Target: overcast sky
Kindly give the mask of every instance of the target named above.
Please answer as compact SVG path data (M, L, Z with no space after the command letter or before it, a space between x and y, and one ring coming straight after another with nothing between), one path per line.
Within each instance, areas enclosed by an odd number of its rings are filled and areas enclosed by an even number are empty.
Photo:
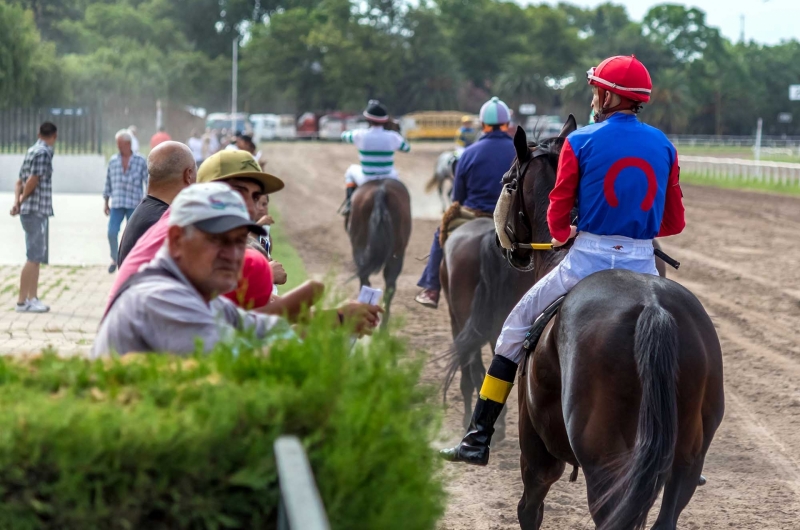
M776 44L783 40L800 40L800 0L695 0L690 2L671 2L699 8L706 12L706 18L709 25L720 28L723 35L734 41L739 40L741 15L745 15L745 31L746 39L766 44ZM613 0L614 3L624 5L632 19L640 21L651 7L665 2L649 0ZM601 0L565 0L574 4L586 7L594 7L605 2ZM535 0L520 0L523 4L540 3ZM549 0L549 4L557 4L558 0Z

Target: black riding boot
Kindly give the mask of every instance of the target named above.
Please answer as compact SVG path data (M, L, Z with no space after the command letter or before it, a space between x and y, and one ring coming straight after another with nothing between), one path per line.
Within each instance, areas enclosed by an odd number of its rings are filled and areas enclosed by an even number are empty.
M517 370L517 365L508 359L501 356L495 355L484 380L468 431L460 444L453 448L441 450L439 455L446 460L454 462L463 462L475 465L486 466L489 460L491 438L494 432L494 425L502 410L510 393Z
M348 186L346 189L346 198L344 203L341 209L341 214L346 217L350 215L351 209L351 202L352 196L357 188L354 186Z

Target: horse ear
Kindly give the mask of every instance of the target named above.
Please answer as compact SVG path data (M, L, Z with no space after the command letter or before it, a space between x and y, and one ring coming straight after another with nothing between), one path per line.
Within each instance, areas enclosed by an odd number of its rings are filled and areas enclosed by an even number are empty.
M577 124L574 115L570 114L565 123L561 131L558 136L562 138L566 137L577 129Z
M528 147L526 134L524 128L518 125L514 138L514 146L516 151L517 159L521 162L527 161L530 155L530 151Z

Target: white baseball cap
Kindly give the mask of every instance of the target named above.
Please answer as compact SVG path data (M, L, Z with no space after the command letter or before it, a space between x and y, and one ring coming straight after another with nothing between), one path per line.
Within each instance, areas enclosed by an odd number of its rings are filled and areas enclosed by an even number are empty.
M265 235L265 229L250 220L245 203L239 193L231 189L228 185L217 182L193 184L182 190L172 202L168 225L184 227L192 225L204 232L212 234L220 234L241 227L247 227L250 231L260 235Z

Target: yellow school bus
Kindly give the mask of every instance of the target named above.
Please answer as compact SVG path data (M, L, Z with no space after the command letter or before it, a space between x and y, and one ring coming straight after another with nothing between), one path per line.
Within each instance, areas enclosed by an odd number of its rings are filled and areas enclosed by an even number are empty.
M465 113L456 111L425 111L408 114L402 117L400 121L403 134L410 140L420 139L435 140L452 140L461 126Z

